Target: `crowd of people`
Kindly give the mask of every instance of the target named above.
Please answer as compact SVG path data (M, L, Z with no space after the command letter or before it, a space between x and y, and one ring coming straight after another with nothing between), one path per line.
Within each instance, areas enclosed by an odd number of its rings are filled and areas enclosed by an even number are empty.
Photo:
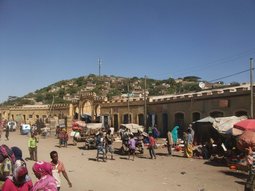
M60 173L65 178L69 186L72 187L72 183L69 179L63 163L58 158L58 153L55 151L50 152L50 157L51 161L47 162L43 161L38 161L37 152L37 145L39 141L38 135L36 131L31 131L30 137L28 139L28 148L30 156L28 159L34 161L32 169L35 175L38 179L34 184L29 176L25 160L22 157L22 152L20 148L15 146L10 148L6 145L0 145L0 190L4 191L27 190L31 191L48 190L60 190L61 182ZM147 129L145 135L138 131L138 135L133 133L121 134L122 140L122 144L125 144L127 148L128 160L134 161L138 150L139 136L144 136L142 143L146 144L150 158L151 159L157 159L155 149L157 146L157 140L160 134L159 130L155 126ZM106 159L115 160L113 142L114 144L114 139L113 130L109 129L102 129L95 135L96 149L96 161L101 160L106 161ZM183 133L183 149L184 157L190 158L195 156L194 149L194 132L191 123ZM166 143L167 152L169 156L173 155L173 150L178 150L180 142L179 135L180 126L176 126L167 132ZM59 140L59 147L67 147L68 135L66 128L58 128L56 132L57 137ZM249 178L247 182L247 186L246 190L248 191L255 181L255 162L250 162L251 169ZM255 158L255 153L250 149L247 155Z
M36 143L37 141L34 134L32 134L28 141L29 149L31 160L34 160L35 162L32 167L33 172L38 180L33 183L28 173L28 168L26 164L26 160L23 159L22 151L19 147L15 146L11 147L11 148L4 144L0 145L0 190L3 191L59 191L61 186L60 174L62 174L67 181L70 187L72 187L72 183L69 179L63 163L58 159L58 154L56 151L52 151L50 154L51 161L48 162L44 161L37 161L37 155L34 153L36 149Z

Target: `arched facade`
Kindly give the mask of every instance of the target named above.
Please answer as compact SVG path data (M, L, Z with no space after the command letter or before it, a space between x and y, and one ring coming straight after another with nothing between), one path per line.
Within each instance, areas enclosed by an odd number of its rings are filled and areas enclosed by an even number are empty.
M80 114L85 113L91 114L94 121L99 116L100 116L107 120L108 124L118 130L120 124L124 123L124 115L129 116L127 114L129 109L130 122L140 124L144 124L145 120L148 126L156 124L157 126L164 136L167 129L171 130L177 123L181 125L183 129L186 129L188 124L195 120L212 115L213 117L239 115L248 114L246 115L251 116L250 111L250 90L246 87L239 87L232 90L210 91L193 93L186 95L170 95L164 98L155 96L148 98L146 103L147 115L145 115L145 103L143 99L132 100L127 103L127 101L123 100L103 102L102 98L97 96L93 93L82 93L79 98L71 104L39 105L27 106L0 107L0 119L15 120L32 123L38 119L46 120L49 116L58 118L63 117L71 121L76 113ZM69 126L72 125L70 121Z
M244 87L234 87L233 89L217 90L202 92L192 93L185 95L169 95L169 97L161 98L164 96L157 96L148 98L146 106L147 110L147 126L154 125L151 123L156 123L163 136L168 128L170 131L176 124L180 125L183 131L187 129L188 124L208 116L218 117L247 114L250 117L250 105L249 101L243 101L246 100L250 100L250 93L249 86ZM128 107L126 101L112 101L110 102L103 102L101 106L101 111L102 115L106 114L111 115L111 111L114 111L114 119L118 120L118 124L123 123L123 115L127 114ZM145 107L143 98L138 100L129 101L129 109L132 116L132 122L135 123L140 124L145 113ZM115 130L117 127L117 123L115 123Z

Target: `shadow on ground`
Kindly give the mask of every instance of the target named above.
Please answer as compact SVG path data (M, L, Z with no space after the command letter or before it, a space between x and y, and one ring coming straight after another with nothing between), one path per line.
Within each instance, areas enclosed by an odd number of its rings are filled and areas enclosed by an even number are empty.
M226 175L235 177L239 179L246 180L247 178L247 174L243 173L245 172L236 171L222 170L220 171L218 171Z
M213 166L217 167L221 167L226 166L227 168L227 162L224 160L214 161L216 160L210 161L212 160L207 160L209 161L204 162L204 164Z

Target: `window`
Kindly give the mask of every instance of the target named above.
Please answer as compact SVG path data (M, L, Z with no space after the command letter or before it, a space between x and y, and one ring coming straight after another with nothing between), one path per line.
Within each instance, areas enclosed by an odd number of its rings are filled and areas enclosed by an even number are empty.
M200 113L199 112L196 112L192 113L192 122L195 121L199 120L200 118Z

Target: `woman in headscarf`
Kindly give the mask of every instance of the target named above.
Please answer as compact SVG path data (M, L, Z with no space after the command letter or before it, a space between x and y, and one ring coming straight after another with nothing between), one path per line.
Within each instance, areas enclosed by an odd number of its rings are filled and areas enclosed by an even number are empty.
M172 133L172 136L174 145L176 145L178 140L178 132L179 126L178 125L174 127L171 133Z
M15 163L14 168L20 166L26 166L26 164L22 157L22 152L20 148L15 146L13 147L11 147L11 149L13 152L16 160Z
M21 166L26 167L26 164L23 158L22 157L22 151L19 147L13 146L15 147L11 147L12 152L13 152L16 159L14 166L14 170L12 171L16 171L17 168ZM26 178L26 181L32 180L31 179L28 174L27 174L25 178Z
M57 191L57 186L55 178L52 175L52 166L50 163L41 161L39 161L35 163L32 168L35 175L39 180L35 183L33 188L32 191Z
M3 185L2 190L3 191L29 191L32 189L33 185L31 179L27 179L28 171L26 167L24 166L19 166L17 167L16 167L13 173L13 176L8 176L6 180Z
M191 130L189 129L187 129L187 133L185 133L186 135L185 134L185 139L184 146L185 144L184 156L188 158L194 157L193 156L193 137L191 133Z

